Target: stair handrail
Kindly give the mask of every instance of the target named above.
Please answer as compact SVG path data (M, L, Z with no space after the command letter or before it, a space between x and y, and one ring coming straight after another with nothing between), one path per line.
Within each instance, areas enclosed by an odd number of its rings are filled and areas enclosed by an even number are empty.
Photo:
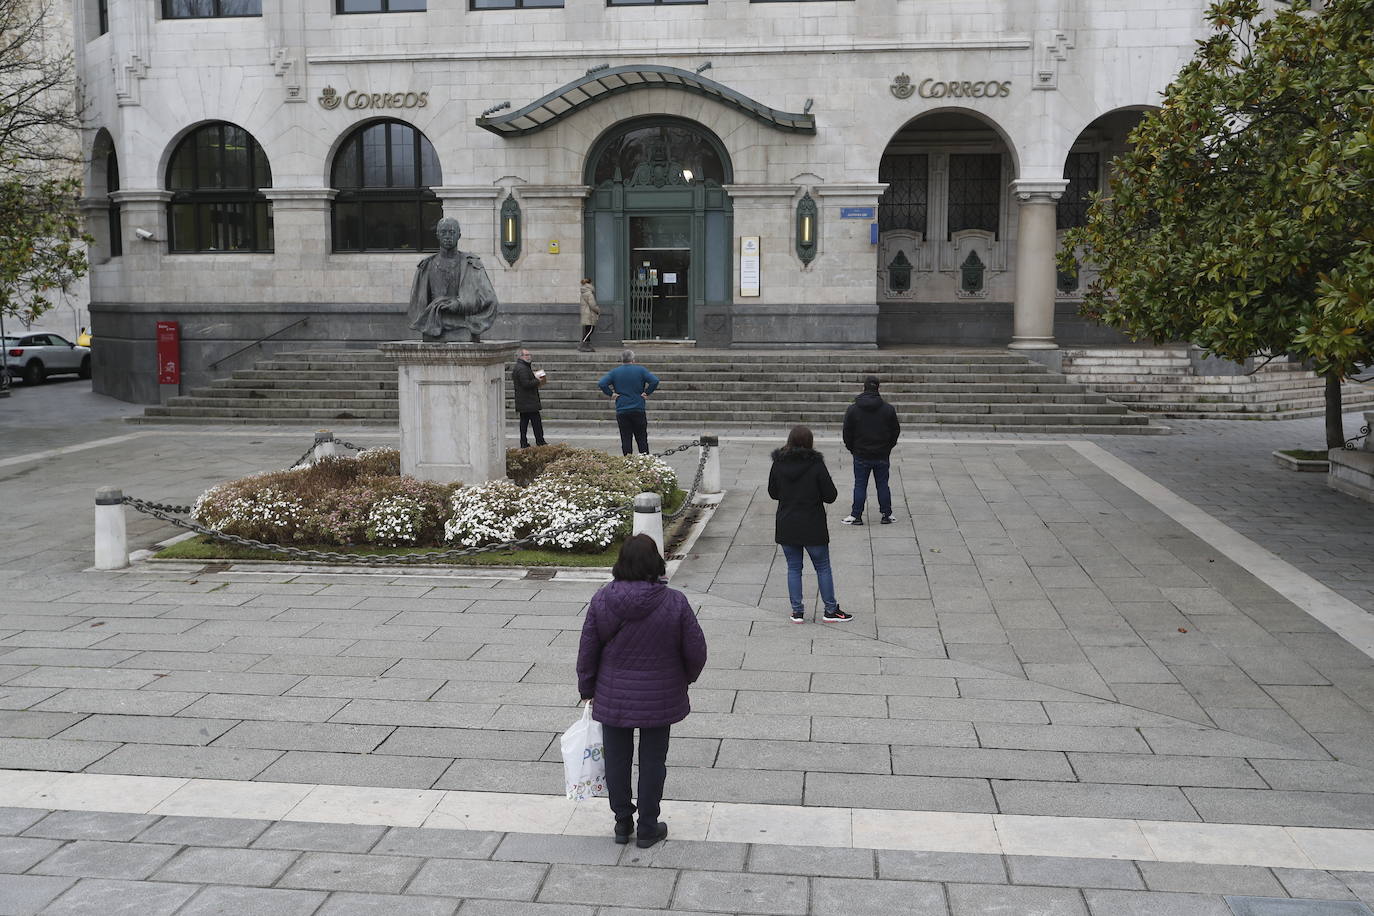
M261 343L297 326L307 323L310 316L306 316L269 334L265 335L237 350L208 364L207 369L213 369L220 364Z

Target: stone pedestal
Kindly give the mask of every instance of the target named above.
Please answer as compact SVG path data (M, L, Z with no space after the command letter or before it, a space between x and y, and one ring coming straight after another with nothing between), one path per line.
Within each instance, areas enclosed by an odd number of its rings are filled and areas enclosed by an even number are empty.
M1362 447L1356 450L1332 449L1328 453L1330 463L1327 482L1330 487L1341 492L1374 503L1374 432L1368 432L1363 441ZM1374 430L1374 411L1364 413L1363 431Z
M504 383L504 366L519 345L516 341L486 341L478 343L431 343L416 341L383 342L379 350L398 362L401 472L424 480L478 484L505 476Z

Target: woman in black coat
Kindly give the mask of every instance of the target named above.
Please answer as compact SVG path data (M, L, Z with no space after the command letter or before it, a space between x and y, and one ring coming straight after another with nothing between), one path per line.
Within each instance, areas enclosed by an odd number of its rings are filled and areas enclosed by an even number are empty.
M825 465L823 456L813 448L813 434L808 427L796 426L791 431L785 446L773 452L768 488L769 496L778 502L775 540L781 546L788 565L788 589L794 623L804 623L805 615L802 593L803 554L808 555L816 572L824 610L822 621L841 622L851 620L853 616L840 609L835 597L829 555L829 538L824 506L837 500L837 491Z

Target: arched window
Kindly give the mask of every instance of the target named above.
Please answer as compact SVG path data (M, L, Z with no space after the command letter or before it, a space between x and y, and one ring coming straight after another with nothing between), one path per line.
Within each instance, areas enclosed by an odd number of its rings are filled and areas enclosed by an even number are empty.
M176 147L169 164L167 182L173 196L169 206L170 250L174 252L269 252L273 250L271 205L260 189L272 187L271 169L261 147L247 131L233 124L221 122L204 125L190 132Z
M416 128L398 121L377 121L358 128L345 139L334 159L331 184L338 192L333 205L333 249L340 252L437 250L436 224L442 215L442 205L432 189L442 183L438 157L430 141Z
M122 256L122 238L120 205L111 198L108 205L109 257ZM106 157L106 188L107 194L112 194L120 189L118 161L115 150L111 146Z

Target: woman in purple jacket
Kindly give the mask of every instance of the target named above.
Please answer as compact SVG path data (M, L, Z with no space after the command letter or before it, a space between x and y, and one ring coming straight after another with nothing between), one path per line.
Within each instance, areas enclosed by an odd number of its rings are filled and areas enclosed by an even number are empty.
M667 825L659 820L671 725L689 715L688 685L696 681L708 659L705 637L685 596L662 583L666 568L654 539L642 534L626 539L612 572L614 581L600 589L590 601L581 635L577 665L580 697L592 702L592 718L602 723L609 804L615 816L615 842L627 844L632 832L637 834L637 847L649 848L667 836ZM632 800L630 782L635 728L639 730L639 765L638 808ZM638 829L633 818L638 809Z

